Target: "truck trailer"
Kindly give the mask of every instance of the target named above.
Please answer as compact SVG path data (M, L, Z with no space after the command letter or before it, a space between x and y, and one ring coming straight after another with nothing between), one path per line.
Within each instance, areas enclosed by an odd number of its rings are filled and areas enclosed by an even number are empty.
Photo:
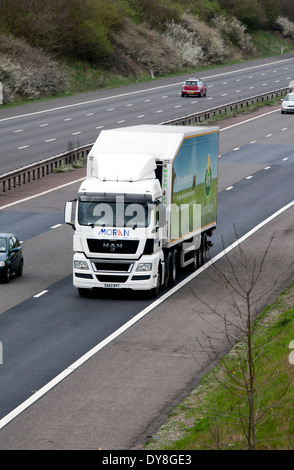
M101 131L87 158L87 171L85 180L81 183L76 200L65 203L65 222L73 226L73 284L83 296L89 294L92 289L129 289L149 292L155 297L161 288L175 285L179 268L195 270L206 262L208 250L212 244L210 238L216 226L217 214L219 127L156 125L140 125Z

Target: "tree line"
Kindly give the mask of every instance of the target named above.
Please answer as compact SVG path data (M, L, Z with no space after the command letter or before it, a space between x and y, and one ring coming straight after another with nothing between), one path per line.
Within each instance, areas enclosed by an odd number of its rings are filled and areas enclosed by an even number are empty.
M259 29L271 29L275 27L276 21L279 16L286 16L290 21L294 21L294 3L287 0L234 0L113 0L109 1L101 0L0 0L0 33L24 39L32 46L57 55L76 58L93 62L98 62L103 66L111 63L115 47L111 37L120 31L126 18L136 25L144 23L158 31L164 32L167 24L174 22L182 25L182 18L184 13L188 13L205 22L212 24L214 18L222 15L234 17L247 27L248 31Z

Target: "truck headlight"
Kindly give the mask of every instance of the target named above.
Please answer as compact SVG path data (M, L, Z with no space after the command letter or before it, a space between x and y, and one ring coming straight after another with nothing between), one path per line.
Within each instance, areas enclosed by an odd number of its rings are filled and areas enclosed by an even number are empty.
M139 263L137 267L136 271L144 272L147 271L151 271L152 269L152 263Z
M89 269L88 265L86 261L74 261L74 268L76 269L87 270Z

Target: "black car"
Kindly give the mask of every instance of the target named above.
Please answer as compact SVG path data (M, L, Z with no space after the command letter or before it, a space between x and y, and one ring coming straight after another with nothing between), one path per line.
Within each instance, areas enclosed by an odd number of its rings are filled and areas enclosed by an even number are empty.
M0 280L5 282L9 282L13 273L17 276L21 276L23 272L23 259L21 243L15 235L11 233L0 233Z

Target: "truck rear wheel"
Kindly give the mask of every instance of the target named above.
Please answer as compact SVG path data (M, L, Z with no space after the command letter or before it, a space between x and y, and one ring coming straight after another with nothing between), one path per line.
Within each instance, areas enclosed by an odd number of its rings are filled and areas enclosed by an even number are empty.
M201 266L205 264L207 260L207 251L208 247L207 240L207 235L204 233L202 236L200 250L200 260Z
M175 283L177 278L178 270L178 254L176 249L175 249L172 254L172 260L170 276L170 284L172 287Z
M169 252L165 260L165 272L164 283L164 287L167 288L170 286L170 277L172 261L172 254L173 253Z
M193 255L193 261L188 266L188 270L193 272L197 270L200 266L200 251L199 249L195 249Z

